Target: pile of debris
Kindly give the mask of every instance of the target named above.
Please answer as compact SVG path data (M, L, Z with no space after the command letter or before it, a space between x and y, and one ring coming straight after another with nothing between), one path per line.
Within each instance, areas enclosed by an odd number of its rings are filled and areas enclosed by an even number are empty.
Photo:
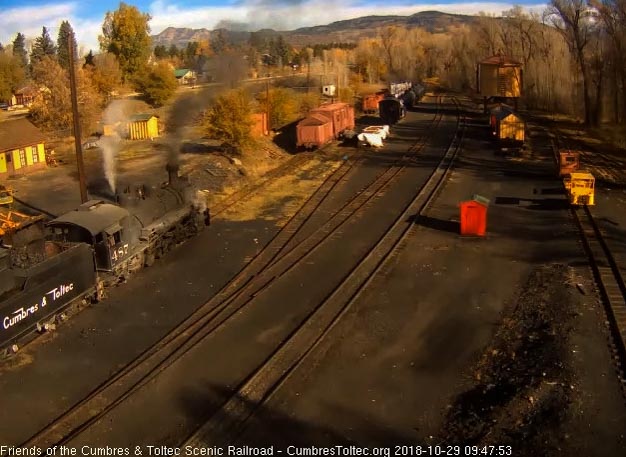
M571 362L568 349L568 335L571 329L572 303L567 290L562 284L567 283L568 271L564 265L549 265L534 271L515 307L502 322L491 344L482 356L474 372L473 388L461 394L450 407L443 430L444 441L450 443L482 446L497 445L514 445L515 455L547 455L546 446L559 449L562 432L559 427L562 422L573 392Z

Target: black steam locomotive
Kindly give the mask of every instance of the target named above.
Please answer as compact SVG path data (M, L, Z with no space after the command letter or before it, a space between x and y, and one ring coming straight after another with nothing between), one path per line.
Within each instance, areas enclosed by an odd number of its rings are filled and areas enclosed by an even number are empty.
M54 324L68 306L102 299L106 286L127 278L129 274L145 266L149 266L173 246L198 233L209 223L208 210L195 203L195 191L186 179L178 176L178 166L168 165L169 180L165 185L148 188L144 186L128 187L112 201L91 200L45 224L42 216L34 217L15 231L5 234L0 249L0 348L7 348L11 351L17 350L16 342L36 330L46 329Z

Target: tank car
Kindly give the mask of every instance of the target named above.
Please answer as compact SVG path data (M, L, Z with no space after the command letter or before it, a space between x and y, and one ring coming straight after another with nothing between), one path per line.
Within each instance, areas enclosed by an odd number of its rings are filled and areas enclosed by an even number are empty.
M379 102L379 115L385 124L395 124L401 119L405 117L405 109L402 101L394 97L387 97Z
M411 89L408 89L402 96L402 101L406 109L410 109L409 110L413 108L416 102L416 96L415 92Z

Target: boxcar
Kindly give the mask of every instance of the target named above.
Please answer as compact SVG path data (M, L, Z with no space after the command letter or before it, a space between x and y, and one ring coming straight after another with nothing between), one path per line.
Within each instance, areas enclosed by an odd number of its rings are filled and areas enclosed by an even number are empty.
M297 139L297 147L312 148L318 148L329 142L334 138L332 122L328 117L321 114L317 114L313 113L308 115L307 117L299 122L296 127Z
M333 131L333 137L338 138L346 129L353 129L355 125L354 108L346 103L339 103L325 104L311 111L310 114L319 114L331 120Z
M402 101L394 97L387 97L379 102L379 115L385 124L394 124L396 123L405 116L405 109Z

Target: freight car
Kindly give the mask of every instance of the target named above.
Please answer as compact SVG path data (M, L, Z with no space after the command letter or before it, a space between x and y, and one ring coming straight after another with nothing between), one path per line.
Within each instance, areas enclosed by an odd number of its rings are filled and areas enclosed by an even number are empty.
M394 97L388 97L379 102L379 115L385 124L389 124L391 125L397 123L401 119L405 117L405 109L402 101Z
M112 201L92 200L44 225L41 217L35 218L2 238L0 253L0 348L16 349L16 342L39 329L44 329L55 322L65 309L79 302L96 301L102 298L106 286L128 278L130 273L151 264L176 244L198 233L208 222L208 211L195 202L194 190L186 179L178 176L178 167L173 165L168 167L169 179L165 185L153 188L142 186L126 189Z
M298 123L296 127L297 141L297 147L311 148L316 147L321 147L334 139L340 138L344 132L353 129L355 125L354 108L346 103L334 103L330 104L325 104L311 111L307 117Z
M384 99L385 95L384 92L378 92L374 94L365 95L362 102L362 111L366 113L373 113L378 111L378 105L380 101Z

